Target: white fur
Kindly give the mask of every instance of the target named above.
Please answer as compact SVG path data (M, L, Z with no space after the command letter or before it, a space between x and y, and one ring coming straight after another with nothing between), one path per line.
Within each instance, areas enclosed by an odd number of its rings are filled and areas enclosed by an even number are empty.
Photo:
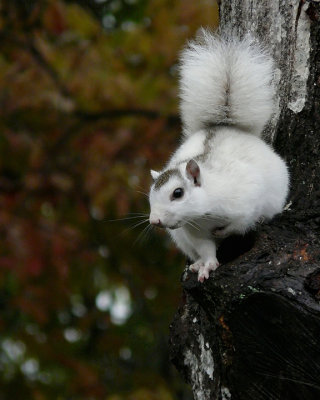
M159 172L152 170L150 170L150 174L151 174L153 180L156 180L159 175Z
M184 53L182 71L186 71L182 81L183 89L182 111L188 133L180 146L173 155L162 172L173 169L178 170L167 182L157 188L153 184L150 191L150 222L159 221L166 228L177 245L193 262L191 269L198 272L198 278L201 282L208 277L210 270L216 269L218 265L216 257L216 237L225 237L233 233L244 233L253 227L260 219L269 219L283 210L288 190L289 179L286 164L274 151L271 147L258 137L272 110L272 92L268 85L271 74L271 60L261 53L259 48L252 48L252 41L237 42L233 40L223 41L206 35L206 48L195 45ZM223 76L229 73L230 93L232 100L230 125L206 129L204 121L214 117L220 118L224 111L218 104L222 103ZM212 59L221 78L215 84L215 90L208 92L207 87L212 87L212 75L206 63L208 59ZM200 169L200 175L196 181L186 170L189 159L195 159ZM172 194L176 188L184 188L184 196L173 200ZM162 174L153 172L155 179ZM200 57L205 64L201 70ZM253 77L249 79L247 68ZM206 80L210 85L203 85ZM191 68L192 62L196 68ZM233 65L237 61L238 67Z
M273 99L274 91L271 84L273 76L273 62L264 49L248 37L241 41L234 38L222 39L203 29L200 40L192 42L182 53L180 71L181 77L180 82L181 114L184 127L184 134L187 136L211 124L231 124L252 131L255 135L260 135L264 126L268 121L273 111Z

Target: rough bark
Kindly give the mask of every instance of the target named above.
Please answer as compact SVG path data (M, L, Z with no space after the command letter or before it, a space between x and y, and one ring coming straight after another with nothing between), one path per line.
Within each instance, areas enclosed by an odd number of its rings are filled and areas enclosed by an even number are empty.
M263 40L275 57L277 68L275 79L277 86L278 111L266 131L266 136L288 163L291 176L291 190L286 211L270 223L261 225L258 230L243 237L230 237L223 242L218 253L218 259L223 263L204 284L199 283L195 274L186 269L182 276L183 300L171 326L170 348L172 361L187 381L191 384L195 400L219 399L246 400L297 400L320 399L320 193L320 1L276 0L241 0L222 0L220 7L222 31L230 30L241 36L250 31Z

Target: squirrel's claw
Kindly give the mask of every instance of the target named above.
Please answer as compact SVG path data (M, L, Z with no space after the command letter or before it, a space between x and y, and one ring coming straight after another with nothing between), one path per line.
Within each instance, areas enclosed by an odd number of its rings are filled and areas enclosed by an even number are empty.
M204 280L209 278L210 271L214 271L218 268L219 264L220 263L216 260L212 261L210 261L206 263L202 263L202 264L198 271L198 281L202 283L204 282Z

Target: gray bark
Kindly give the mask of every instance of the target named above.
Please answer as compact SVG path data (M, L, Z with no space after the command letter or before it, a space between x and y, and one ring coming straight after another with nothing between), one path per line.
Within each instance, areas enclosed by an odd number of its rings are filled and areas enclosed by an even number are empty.
M267 138L273 139L275 134L280 115L288 108L295 113L301 112L304 107L307 96L307 83L310 71L309 63L311 47L310 42L310 35L311 21L307 12L314 2L294 0L277 0L269 1L265 0L257 1L248 0L240 1L229 0L221 2L220 11L220 28L222 32L227 32L241 37L249 33L258 38L266 47L273 56L276 64L275 85L277 89L276 100L276 110L272 121L266 132Z
M180 372L191 385L195 400L221 399L244 400L297 400L320 399L320 175L320 1L276 0L241 0L222 0L220 7L221 30L243 36L249 32L263 41L275 58L276 63L277 109L272 121L265 131L266 137L288 162L291 176L291 191L286 211L280 216L244 237L233 237L226 239L219 250L218 257L223 263L204 284L197 283L196 275L186 269L182 277L183 299L171 326L170 348L172 360Z

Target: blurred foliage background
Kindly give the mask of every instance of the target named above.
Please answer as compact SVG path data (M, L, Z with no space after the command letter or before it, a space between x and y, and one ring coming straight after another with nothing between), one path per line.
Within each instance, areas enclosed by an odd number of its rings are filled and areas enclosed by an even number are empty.
M67 1L3 0L0 6L0 169L0 399L62 399L157 400L190 399L192 395L169 363L167 345L169 324L180 301L181 294L179 281L184 261L163 233L143 231L147 223L137 226L148 212L147 190L150 183L149 169L161 167L178 142L180 133L177 92L177 57L187 38L193 37L200 25L215 27L218 15L216 3L208 0L89 0Z

